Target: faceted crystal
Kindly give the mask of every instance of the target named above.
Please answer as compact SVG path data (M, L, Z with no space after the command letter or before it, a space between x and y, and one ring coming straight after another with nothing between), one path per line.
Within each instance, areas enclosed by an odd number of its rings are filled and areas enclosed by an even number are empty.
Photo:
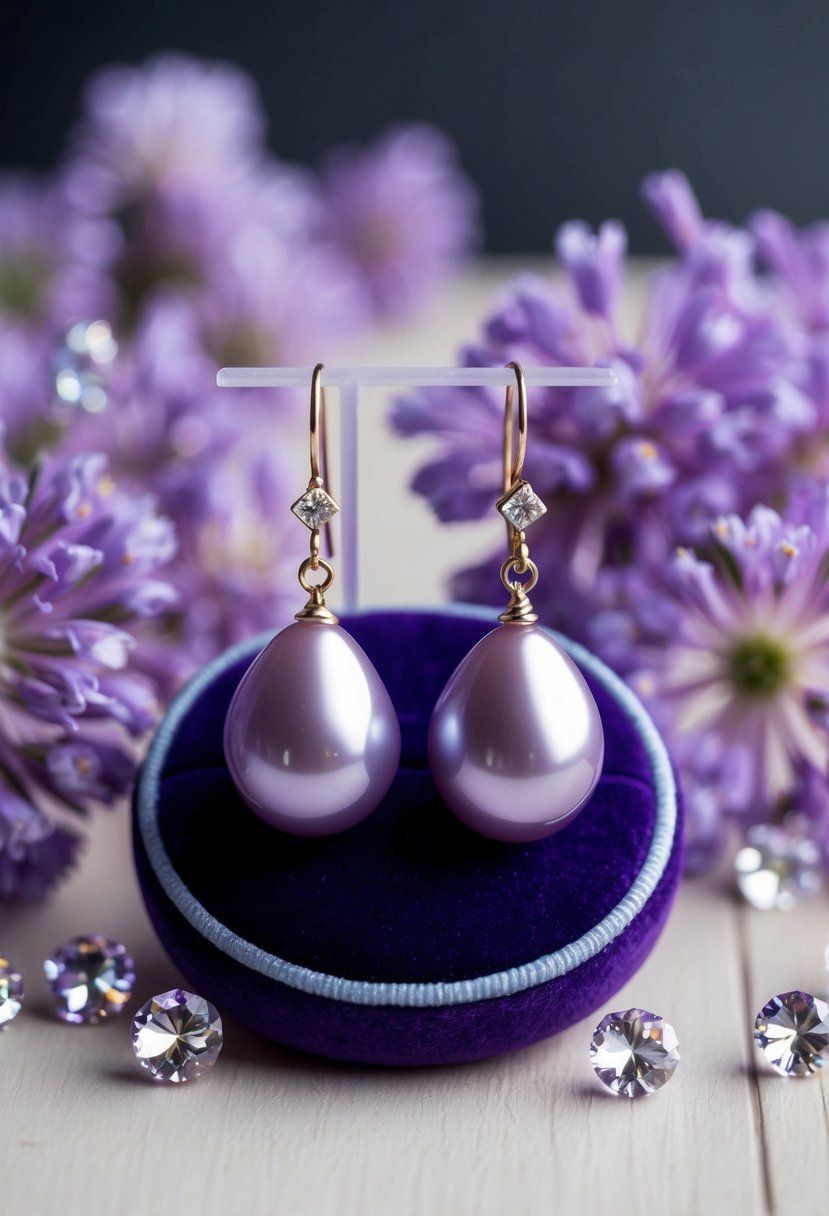
M667 1083L679 1061L678 1043L674 1028L660 1017L640 1008L632 1008L624 1011L611 1013L604 1017L595 1030L590 1045L591 1064L599 1079L613 1092L630 1098L634 1098L654 1093Z
M217 1011L211 1003L196 995L177 989L156 996L143 1005L133 1019L131 1033L133 1050L140 1065L157 1081L179 1083L195 1079L215 1063L223 1044L222 1023Z
M516 487L498 502L497 508L506 519L519 531L523 531L545 513L547 509L542 500L536 495L528 482L520 481Z
M822 879L822 866L820 850L816 842L807 834L793 826L762 824L750 827L746 835L746 845L736 854L735 865L737 887L746 901L759 910L791 910L800 899L812 896L819 890Z
M769 1001L757 1016L755 1023L755 1041L770 1065L781 1074L787 1076L803 1076L811 1074L825 1065L829 1051L829 1006L823 1001L801 991L792 991L775 996Z
M57 1016L66 1022L93 1024L121 1012L131 995L135 981L134 963L124 946L101 935L75 937L56 950L44 963L44 971L55 1001Z
M333 498L321 487L313 487L305 492L291 507L291 511L311 530L318 529L336 514L340 508Z
M0 1028L4 1027L15 1018L20 1011L23 1000L23 982L20 974L9 960L0 957Z

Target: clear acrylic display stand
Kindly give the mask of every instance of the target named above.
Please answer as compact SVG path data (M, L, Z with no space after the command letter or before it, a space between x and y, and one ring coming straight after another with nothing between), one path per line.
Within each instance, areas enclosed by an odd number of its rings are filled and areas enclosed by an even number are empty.
M325 366L322 379L323 387L339 389L341 446L340 465L340 482L342 498L350 507L342 516L343 559L338 567L342 580L344 608L355 608L359 602L358 537L358 413L360 388L421 387L480 387L505 388L515 384L515 373L508 367L332 367ZM217 374L217 386L232 388L310 388L313 367L223 368ZM610 386L617 382L612 369L567 367L527 367L521 366L527 387L567 387Z

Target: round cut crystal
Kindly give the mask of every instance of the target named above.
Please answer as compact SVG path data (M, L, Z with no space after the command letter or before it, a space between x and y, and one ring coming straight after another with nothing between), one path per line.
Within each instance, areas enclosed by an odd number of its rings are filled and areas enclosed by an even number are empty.
M71 1023L96 1023L122 1011L132 992L135 981L134 963L123 945L104 936L96 934L76 937L54 951L51 957L44 961L44 971L55 1002L57 1017Z
M23 1000L23 984L21 975L8 959L0 957L0 1028L4 1027L15 1018L20 1011Z
M755 1041L769 1064L781 1074L787 1076L805 1076L815 1072L824 1066L829 1052L829 1004L801 991L792 991L774 996L758 1014L755 1023Z
M808 834L786 825L759 824L750 828L746 835L746 845L736 854L735 865L737 886L746 901L759 910L790 910L803 898L811 897L818 892L822 879L822 865L820 848Z
M140 1065L157 1081L179 1083L195 1079L215 1063L223 1044L222 1022L216 1008L209 1002L197 995L178 989L157 995L143 1005L133 1019L131 1033L133 1050Z
M678 1041L673 1027L661 1017L639 1007L606 1015L594 1031L590 1046L591 1064L599 1079L614 1093L631 1098L648 1095L657 1091L669 1081L679 1061Z

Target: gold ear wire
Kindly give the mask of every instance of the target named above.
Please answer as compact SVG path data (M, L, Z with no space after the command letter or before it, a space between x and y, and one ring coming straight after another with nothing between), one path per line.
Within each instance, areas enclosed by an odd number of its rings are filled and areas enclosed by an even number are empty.
M508 386L506 392L503 443L503 488L502 492L505 496L516 482L520 480L526 453L527 435L527 400L526 385L522 368L518 362L512 361L507 366L515 372L518 395L518 442L514 457L512 452L513 442L513 400L515 393L515 386Z
M503 437L503 493L496 506L506 520L509 555L502 565L500 575L503 586L510 594L508 607L498 618L504 623L532 623L538 619L526 594L536 585L539 570L530 558L523 529L545 512L546 508L522 477L527 445L528 414L526 384L522 369L518 362L513 361L507 365L515 374L516 386L509 385L506 391ZM517 441L513 452L515 428L513 404L517 387Z
M329 562L320 556L320 542L321 528L326 530L326 549L329 557L334 553L329 522L340 507L325 489L323 476L327 471L327 449L325 419L325 397L322 385L323 364L319 363L312 369L309 426L309 452L311 476L305 493L292 505L291 510L310 530L310 555L301 564L298 575L300 586L310 595L307 604L295 617L299 620L312 620L335 624L337 619L325 606L324 595L334 581L334 571ZM320 583L311 583L308 573L322 571L324 577Z
M322 384L323 363L317 363L312 371L309 428L309 448L311 479L309 484L323 485L328 476L327 407L325 390ZM331 559L335 552L330 520L323 525L326 555Z

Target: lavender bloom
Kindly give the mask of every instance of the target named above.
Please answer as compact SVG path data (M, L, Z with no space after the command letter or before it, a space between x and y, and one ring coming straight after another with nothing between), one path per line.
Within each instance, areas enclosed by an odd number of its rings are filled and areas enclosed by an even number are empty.
M829 703L829 586L826 575L829 552L829 493L825 486L804 486L784 517L762 505L754 508L745 520L736 515L720 518L713 527L714 560L702 560L690 550L679 548L671 566L671 586L679 612L670 644L643 654L643 669L636 678L637 687L656 708L690 774L692 796L707 784L708 793L719 787L720 809L765 819L793 804L798 807L805 783L818 774L825 780L829 757L827 710Z
M270 400L267 413L254 393L233 394L215 387L215 365L199 344L199 317L180 300L168 299L150 307L120 367L109 408L103 414L78 418L63 445L78 452L93 446L104 449L119 484L136 493L150 491L176 528L179 542L178 558L165 577L179 592L179 606L162 606L164 629L140 630L132 664L148 672L167 696L198 666L235 641L280 623L296 609L296 578L304 536L288 522L287 507L298 491L294 484L286 485L283 450L275 439Z
M0 668L0 886L4 895L41 894L74 853L74 836L47 819L42 808L53 801L81 814L98 802L109 803L126 789L134 769L134 754L124 741L140 737L157 713L156 693L146 678L128 666L139 630L148 618L174 606L174 591L158 574L175 552L175 537L170 522L156 515L151 497L132 499L116 490L102 455L47 462L26 478L5 466L0 467L0 614L3 624L3 653Z
M782 305L796 326L807 335L819 335L829 333L829 224L821 222L799 232L785 217L769 210L756 213L751 220L751 228L756 240L760 257L772 273L775 290Z
M439 130L423 126L392 128L371 148L341 148L328 155L323 171L325 210L321 230L364 286L377 316L401 316L409 312L431 293L476 243L478 228L477 201L473 188L460 169L453 146Z
M764 307L763 293L758 291L753 272L755 244L752 234L721 221L703 218L699 203L685 175L676 169L648 175L642 185L642 196L667 235L682 256L685 265L699 284L711 283L728 288L745 307Z
M183 562L175 578L188 609L178 617L179 646L189 662L200 665L228 646L261 631L278 628L291 619L300 604L301 591L297 583L297 568L306 554L307 536L286 520L287 505L298 491L287 479L282 455L263 441L262 432L254 432L237 443L223 465L214 469L208 485L209 496L204 514L187 522L182 553Z
M162 55L141 66L108 68L94 76L87 90L82 116L70 139L70 154L62 173L62 190L70 205L85 217L105 257L119 292L118 306L122 326L134 323L146 301L155 291L175 289L185 293L201 287L212 263L265 189L258 176L266 158L262 147L263 115L252 81L242 72L227 65L202 63L182 56Z
M532 598L545 617L587 641L625 670L636 663L644 597L651 602L649 571L660 571L675 538L692 545L705 539L711 522L720 513L742 510L782 484L782 469L796 439L814 426L814 403L786 378L795 358L783 324L750 306L735 280L735 261L729 261L729 273L703 273L700 258L684 259L656 275L651 282L642 330L634 346L625 335L617 304L623 279L624 231L611 222L594 235L582 224L565 224L556 243L571 289L562 292L534 277L520 277L484 326L480 343L461 351L461 362L473 365L502 365L513 359L537 365L611 366L618 380L611 388L536 390L532 395L526 476L550 508L532 529L531 546L543 576ZM400 434L435 433L441 442L437 458L418 472L413 489L427 496L441 520L471 519L489 510L500 491L502 398L480 389L417 393L396 403L392 422ZM454 591L465 598L499 601L500 588L495 560L458 576ZM652 621L645 624L645 637L653 637Z
M251 220L240 227L220 258L213 260L202 292L192 305L200 324L200 341L218 365L249 366L291 364L304 358L315 359L321 349L360 330L368 322L369 301L350 269L334 251L306 239L289 241Z
M318 185L308 173L280 164L268 155L262 141L264 119L252 80L233 67L164 55L137 68L108 69L93 80L64 174L64 193L100 233L102 246L110 251L109 268L118 289L117 318L124 333L141 326L145 313L174 294L192 309L199 322L198 340L215 362L243 364L289 362L304 358L337 336L351 334L367 318L368 300L352 269L334 249L322 249L317 235L324 209Z
M201 62L182 55L163 54L138 67L120 66L105 69L92 78L85 96L82 118L72 137L75 187L93 209L111 211L130 205L169 184L193 184L212 189L221 180L245 179L260 161L265 122L253 82L244 72L228 64Z
M16 460L28 460L50 427L54 388L50 375L50 356L56 342L74 320L108 309L112 300L110 285L90 236L87 223L64 204L58 185L19 175L0 176L0 415L7 450Z
M90 227L82 217L67 206L59 184L14 174L0 175L0 332L21 331L31 337L51 337L80 317L95 315L110 304L109 286L100 264L100 254L95 248Z
M0 788L0 899L39 900L77 858L81 842L77 835L55 824L28 801L3 784Z

